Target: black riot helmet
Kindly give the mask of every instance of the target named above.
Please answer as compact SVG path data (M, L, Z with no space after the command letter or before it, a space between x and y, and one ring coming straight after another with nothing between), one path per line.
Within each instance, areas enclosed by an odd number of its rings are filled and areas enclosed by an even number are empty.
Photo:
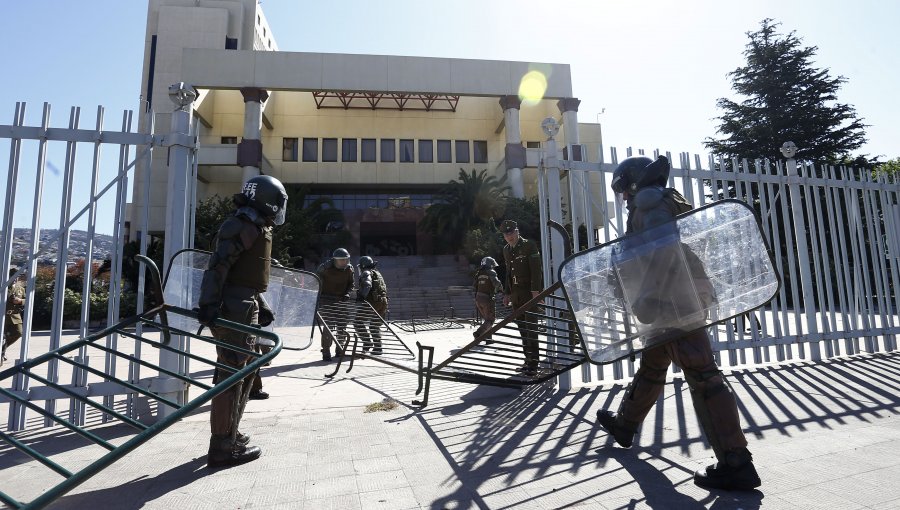
M348 251L344 248L338 248L333 251L332 256L333 259L349 259L350 255Z
M645 156L635 156L624 159L614 170L611 186L612 190L616 193L628 192L633 194L642 188L655 185L666 186L671 168L668 158L660 155L655 161Z
M484 268L492 269L498 266L496 260L492 257L487 256L489 257L484 257L481 261L480 266Z
M360 258L358 264L361 269L370 269L374 268L377 264L370 256L364 256Z
M272 218L275 225L284 225L288 197L284 187L278 179L267 175L259 175L248 180L243 186L240 194L245 198L244 202L268 218Z

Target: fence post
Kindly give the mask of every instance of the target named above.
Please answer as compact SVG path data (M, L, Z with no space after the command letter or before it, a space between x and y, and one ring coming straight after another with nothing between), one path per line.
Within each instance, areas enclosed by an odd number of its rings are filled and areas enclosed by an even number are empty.
M180 250L190 246L190 237L194 234L190 230L190 211L186 210L191 201L189 195L192 186L187 180L192 177L194 142L190 133L192 112L191 105L197 96L197 92L191 85L180 82L169 87L169 97L177 106L171 117L170 131L167 136L169 149L167 193L167 213L165 231L164 265L169 263L173 255ZM174 353L160 349L160 367L179 373L182 369L180 357ZM168 393L161 395L182 404L183 394L180 390ZM163 418L176 411L168 406L158 406L159 418ZM184 338L180 336L171 336L175 348L184 349ZM161 386L168 387L167 381L164 382ZM171 379L168 375L159 379Z
M798 267L803 295L803 305L806 316L807 330L805 337L811 338L813 333L817 331L816 310L812 286L812 275L806 231L803 203L801 196L800 178L795 158L797 147L793 142L785 142L781 148L782 155L786 158L786 169L788 176L788 185L797 247L799 267ZM818 342L809 341L810 360L816 361L821 359L820 347ZM798 303L794 303L795 312L798 307ZM798 334L798 338L804 336Z

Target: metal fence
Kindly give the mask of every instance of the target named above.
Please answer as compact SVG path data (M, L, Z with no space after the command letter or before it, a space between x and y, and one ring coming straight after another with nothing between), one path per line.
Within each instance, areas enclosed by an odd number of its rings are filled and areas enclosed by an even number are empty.
M120 129L105 129L106 116L103 106L98 106L93 128L81 129L81 107L71 107L66 128L51 126L51 105L44 102L41 125L25 126L26 102L16 103L12 124L0 126L0 140L10 148L0 247L0 310L7 311L7 287L25 273L25 303L23 313L23 334L18 344L9 349L10 362L18 364L63 344L63 303L65 296L73 228L77 223L87 230L86 241L82 246L84 265L79 331L67 333L82 339L88 337L91 297L95 277L92 264L96 248L99 206L102 200L114 203L112 218L112 247L109 253L109 271L107 325L119 321L123 257L130 172L138 163L148 168L153 148L167 145L165 138L153 133L152 112L147 117L150 123L142 133L134 132L133 112L123 111ZM55 258L52 316L49 333L49 345L36 354L32 352L37 273L40 259ZM33 193L29 244L24 254L18 253L19 272L8 277L14 250L14 214L29 193ZM88 371L83 369L67 371L71 382L62 382L59 361L53 358L48 364L46 380L87 396ZM30 400L44 400L45 411L56 414L56 401L47 387L31 388L30 378L17 376L9 390L18 396ZM8 430L21 430L25 425L25 404L0 396L0 403L9 403ZM102 361L90 360L83 346L74 361L85 366L102 364L105 373L115 377L117 365L115 356L108 352ZM58 229L42 232L42 213L51 201L60 199ZM123 393L121 385L99 383L90 385L93 393L105 395L104 406L114 406L114 395ZM138 215L140 232L147 232L150 183L150 171L145 171L143 187L145 208ZM80 426L86 420L84 403L70 398L68 420ZM144 272L140 270L137 288L136 313L143 312ZM131 361L126 368L128 381L137 381L140 377L140 365ZM48 158L48 154L64 153L65 163L60 173ZM85 201L73 195L73 190L87 181L90 185ZM55 189L51 180L62 177L61 197L45 194ZM119 336L113 334L106 340L106 347L115 351ZM149 235L141 235L139 253L146 255ZM90 165L79 164L78 153L89 150ZM115 176L101 189L101 176L112 171ZM140 344L134 344L134 358L141 358ZM32 174L25 165L34 159L36 165ZM129 415L133 414L131 393L127 398ZM135 324L136 334L141 335L142 324ZM110 215L105 214L101 218L108 225ZM0 338L6 325L0 322ZM78 210L79 202L88 202ZM33 176L33 183L23 179ZM113 157L102 157L112 151ZM44 425L53 423L47 418Z
M666 152L673 166L668 184L697 206L727 197L745 201L757 211L784 285L769 306L709 330L718 362L727 368L786 361L815 360L837 356L896 350L900 325L898 289L900 285L900 186L889 177L854 168L794 161L755 161L709 157L704 168L700 157L683 153L674 157ZM603 225L596 225L600 244L625 233L623 204L617 203L608 186L619 158L617 149L612 148L608 160L601 149L597 163L560 161L560 169L568 169L570 183L585 188L585 209L614 212ZM635 363L626 359L607 366L582 366L582 384L633 376ZM644 153L627 149L626 156Z

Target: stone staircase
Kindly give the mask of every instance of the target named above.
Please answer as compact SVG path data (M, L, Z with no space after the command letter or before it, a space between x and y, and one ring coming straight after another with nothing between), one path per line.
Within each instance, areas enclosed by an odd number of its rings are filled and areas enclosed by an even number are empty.
M378 269L384 277L388 286L389 302L388 320L392 321L429 318L452 317L470 319L475 315L473 291L471 287L473 271L465 260L451 255L434 255L428 256L378 257Z

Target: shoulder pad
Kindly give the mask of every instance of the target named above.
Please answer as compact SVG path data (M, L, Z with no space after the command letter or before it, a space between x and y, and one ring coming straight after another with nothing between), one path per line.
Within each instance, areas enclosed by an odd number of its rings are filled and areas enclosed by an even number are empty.
M689 211L693 209L693 205L684 198L676 189L672 188L667 188L665 191L666 198L670 199L675 205L675 209L677 210L677 214L682 214Z
M638 191L634 198L635 207L638 209L647 210L653 209L659 206L664 197L663 189L658 187L645 187Z
M496 271L494 269L490 269L487 274L490 276L496 277L497 275Z

